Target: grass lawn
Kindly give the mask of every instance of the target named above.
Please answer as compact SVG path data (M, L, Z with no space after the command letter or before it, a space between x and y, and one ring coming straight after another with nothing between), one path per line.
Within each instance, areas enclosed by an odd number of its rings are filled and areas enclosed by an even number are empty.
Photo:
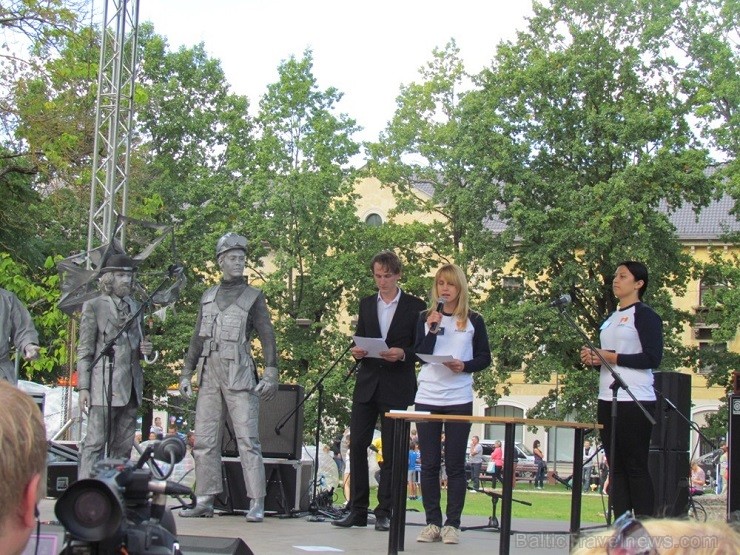
M533 504L529 506L514 502L512 506L512 517L516 518L569 521L570 517L571 491L559 484L550 486L546 485L544 490L535 490L531 484L519 482L513 490L513 498ZM601 523L605 520L604 516L607 499L598 494L590 493L582 496L581 511L581 522L590 522ZM468 490L463 515L487 517L491 515L491 497L483 493L472 493ZM407 510L417 510L423 513L423 506L421 500L407 500ZM442 490L441 502L443 513L446 505L446 490ZM496 515L500 520L501 514L501 501L499 500L496 511ZM376 499L374 492L370 499ZM501 494L500 487L495 490Z

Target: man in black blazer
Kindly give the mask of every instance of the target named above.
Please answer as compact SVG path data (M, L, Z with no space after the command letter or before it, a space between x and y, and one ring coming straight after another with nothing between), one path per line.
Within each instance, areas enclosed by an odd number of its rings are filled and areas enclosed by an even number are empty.
M369 503L369 488L367 450L371 443L377 421L380 416L382 445L392 446L392 423L383 416L389 410L405 410L413 403L416 389L414 342L416 324L420 312L426 309L425 301L401 291L397 284L401 277L401 262L392 251L383 251L373 257L370 266L379 293L361 299L356 336L385 339L388 350L381 353L382 358L367 357L368 352L355 345L350 351L356 360L361 361L356 374L350 425L350 466L351 470L350 491L350 514L331 524L341 527L366 526ZM387 531L390 525L392 452L384 449L378 492L378 504L375 510L376 530Z

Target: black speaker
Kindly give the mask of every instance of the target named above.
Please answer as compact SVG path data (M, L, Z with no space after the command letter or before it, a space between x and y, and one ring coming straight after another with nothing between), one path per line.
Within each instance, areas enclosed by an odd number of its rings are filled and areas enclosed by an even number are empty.
M47 462L47 497L56 498L60 496L73 484L77 481L78 475L78 463L67 461Z
M727 490L728 494L727 503L727 516L728 522L740 522L740 395L734 394L730 394L728 401L729 414L728 433L728 473Z
M303 428L304 422L304 409L303 404L281 430L280 435L276 434L275 429L282 419L292 411L302 402L304 394L303 386L292 384L280 384L275 397L270 401L260 403L259 424L259 435L263 457L268 458L281 458L297 460L301 458ZM227 412L222 439L222 457L238 457L238 448L230 415Z
M690 431L689 425L691 402L691 375L677 372L655 372L654 377L654 385L657 401L655 416L656 423L651 434L650 449L656 450L689 451ZM677 414L676 409L682 414Z
M242 539L236 538L183 535L178 534L177 538L182 552L188 555L213 554L246 555L254 555L254 553ZM61 525L41 523L38 540L35 533L30 536L24 553L60 553L65 541L65 530Z
M302 461L280 460L265 460L266 489L265 510L285 515L308 510L310 500L309 491L312 475L312 461ZM245 511L249 509L250 499L247 494L240 460L223 458L222 466L223 492L215 498L214 507L227 512Z
M667 517L686 517L688 508L688 492L690 471L688 451L673 451L651 450L649 454L649 469L655 492L655 516L660 518Z

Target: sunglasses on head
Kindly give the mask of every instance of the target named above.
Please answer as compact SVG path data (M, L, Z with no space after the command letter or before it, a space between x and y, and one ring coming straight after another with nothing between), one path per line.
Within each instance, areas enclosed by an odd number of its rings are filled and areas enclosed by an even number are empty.
M614 532L607 544L607 555L658 555L654 540L639 520L638 520L628 511L618 518L614 523Z

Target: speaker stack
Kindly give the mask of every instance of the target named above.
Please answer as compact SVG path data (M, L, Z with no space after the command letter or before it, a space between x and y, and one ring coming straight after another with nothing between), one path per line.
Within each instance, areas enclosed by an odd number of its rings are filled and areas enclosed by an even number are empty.
M260 402L259 425L259 435L263 457L268 458L282 458L294 460L301 458L303 429L304 423L304 413L302 405L280 431L279 436L275 430L276 426L303 401L304 391L303 386L292 384L280 384L276 395L270 402ZM222 457L239 457L238 448L230 415L227 412L222 438Z
M260 404L259 425L259 435L265 467L267 492L265 500L265 511L283 514L308 510L310 499L308 489L312 474L312 461L301 461L304 418L303 404L304 390L302 386L291 384L280 384L274 400ZM226 512L245 511L249 509L250 500L246 492L237 443L230 417L227 413L222 436L222 465L223 493L215 498L215 508ZM277 434L275 429L291 411L296 411Z
M655 372L654 377L654 387L656 391L657 404L655 416L656 423L651 436L649 459L649 468L655 492L655 517L682 517L687 515L688 505L688 492L690 471L689 460L691 375L677 372Z

